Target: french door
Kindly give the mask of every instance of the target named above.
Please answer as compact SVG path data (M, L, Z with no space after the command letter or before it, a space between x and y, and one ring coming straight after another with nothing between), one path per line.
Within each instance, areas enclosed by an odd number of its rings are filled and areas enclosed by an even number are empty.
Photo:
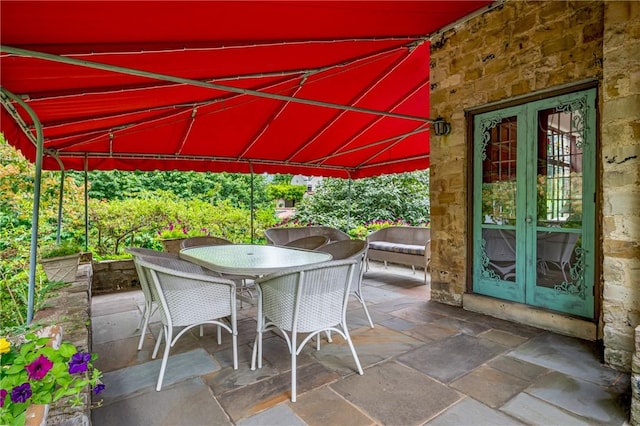
M473 291L477 293L590 318L594 316L595 164L595 88L477 115L474 119Z

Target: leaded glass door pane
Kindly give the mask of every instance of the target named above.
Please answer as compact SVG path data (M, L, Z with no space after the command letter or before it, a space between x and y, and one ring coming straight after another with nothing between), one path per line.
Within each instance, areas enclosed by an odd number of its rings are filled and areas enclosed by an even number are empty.
M477 223L480 228L475 241L476 267L479 277L475 284L475 291L480 293L515 301L524 302L525 293L522 284L518 282L519 270L517 263L519 248L517 242L518 230L516 225L519 212L518 198L520 194L517 186L522 148L519 144L520 137L523 132L518 115L510 115L506 110L499 115L490 115L477 122L476 128L480 135L480 143L476 145L476 172L477 178L475 204L479 213Z

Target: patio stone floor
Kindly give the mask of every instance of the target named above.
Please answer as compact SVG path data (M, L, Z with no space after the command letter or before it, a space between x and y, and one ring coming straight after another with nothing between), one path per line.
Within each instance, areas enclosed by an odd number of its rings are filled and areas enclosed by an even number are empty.
M275 334L264 335L263 369L249 370L256 323L254 306L239 307L239 369L233 371L229 333L223 333L221 346L217 344L215 327L207 327L202 338L197 329L181 338L171 351L162 391L154 391L161 360L150 358L160 328L157 314L140 352L137 348L140 330L136 330L144 300L140 291L93 296L92 307L93 351L100 355L95 365L103 371L106 389L101 406L92 410L92 423L97 426L122 425L456 425L622 425L627 421L630 396L630 377L601 365L595 344L429 301L429 286L424 286L422 271L390 265L388 269L375 262L365 275L363 292L376 327L370 329L360 303L352 296L347 315L350 332L365 374L358 375L348 347L340 337L333 335L333 343L323 342L319 352L309 343L298 358L298 401L290 402L290 359L284 340Z

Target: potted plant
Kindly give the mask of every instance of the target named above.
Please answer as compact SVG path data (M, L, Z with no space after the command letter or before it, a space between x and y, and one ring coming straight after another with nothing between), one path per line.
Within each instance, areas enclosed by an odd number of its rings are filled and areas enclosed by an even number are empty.
M40 262L49 281L60 281L70 283L75 281L81 254L81 248L76 244L69 242L49 246L42 250L40 258Z
M106 388L100 381L101 372L92 366L97 355L78 350L74 345L61 341L61 330L44 330L51 336L41 337L34 333L14 338L0 338L0 424L6 425L45 424L49 404L76 406L83 403L82 393L90 388L96 396Z

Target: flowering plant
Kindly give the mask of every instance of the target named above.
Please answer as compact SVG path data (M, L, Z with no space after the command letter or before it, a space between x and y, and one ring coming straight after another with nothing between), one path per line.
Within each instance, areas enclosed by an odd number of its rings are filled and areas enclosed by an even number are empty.
M33 404L46 404L58 401L64 397L68 397L68 404L72 406L80 405L83 401L81 391L89 385L95 395L105 390L105 385L100 382L101 372L93 367L92 362L96 359L97 355L79 351L73 344L62 342L57 349L51 346L49 337L40 337L32 333L25 335L23 344L15 344L4 338L0 338L0 424L5 425L25 424L26 409Z
M205 236L210 234L206 228L202 228L198 230L191 229L186 223L179 220L177 220L176 223L170 221L167 226L162 229L158 231L158 235L161 239L184 238L198 236Z

